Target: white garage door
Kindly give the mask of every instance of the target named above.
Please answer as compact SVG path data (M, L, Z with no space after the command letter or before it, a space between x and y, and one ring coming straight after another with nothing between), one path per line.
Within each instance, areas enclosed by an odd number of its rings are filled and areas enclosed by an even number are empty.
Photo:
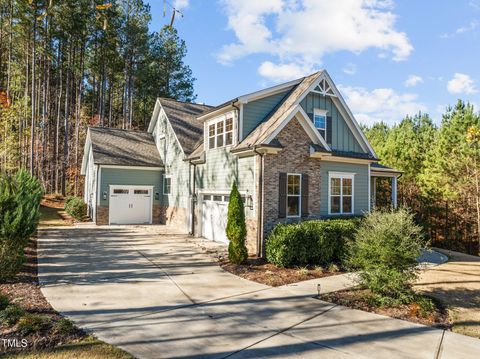
M228 207L228 195L203 195L202 212L202 236L208 239L224 242L228 242L226 234L226 230Z
M110 189L109 214L109 224L151 224L152 207L152 187L128 186L111 186Z

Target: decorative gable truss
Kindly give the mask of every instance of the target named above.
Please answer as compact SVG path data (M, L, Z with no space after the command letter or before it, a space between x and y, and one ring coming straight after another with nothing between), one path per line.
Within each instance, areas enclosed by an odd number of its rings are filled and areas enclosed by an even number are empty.
M330 86L327 80L324 78L325 79L321 79L317 86L312 90L312 92L317 93L323 96L326 96L337 97L334 91Z

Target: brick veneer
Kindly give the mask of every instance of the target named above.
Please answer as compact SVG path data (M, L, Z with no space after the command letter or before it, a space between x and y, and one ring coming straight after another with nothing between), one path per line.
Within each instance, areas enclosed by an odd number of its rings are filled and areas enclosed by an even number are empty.
M277 140L281 143L284 148L279 154L266 154L264 160L264 229L264 240L268 233L277 223L297 221L299 219L285 218L278 218L279 184L279 172L306 174L309 176L309 193L308 200L309 218L318 218L320 215L320 192L321 188L320 165L320 161L317 159L310 158L310 145L312 141L296 118L293 118L277 136Z
M108 225L109 223L109 207L107 206L97 206L96 209L96 224L99 225ZM162 220L163 211L160 205L153 205L152 212L152 223L154 224L158 224L165 223Z

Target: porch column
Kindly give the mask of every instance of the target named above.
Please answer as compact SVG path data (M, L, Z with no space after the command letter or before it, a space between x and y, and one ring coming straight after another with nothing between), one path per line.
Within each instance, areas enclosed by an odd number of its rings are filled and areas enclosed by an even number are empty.
M395 176L396 177L392 177L392 202L393 208L397 208L397 177Z
M375 177L373 177L373 189L371 201L371 205L372 209L375 209L376 205L376 201L377 183L377 178Z

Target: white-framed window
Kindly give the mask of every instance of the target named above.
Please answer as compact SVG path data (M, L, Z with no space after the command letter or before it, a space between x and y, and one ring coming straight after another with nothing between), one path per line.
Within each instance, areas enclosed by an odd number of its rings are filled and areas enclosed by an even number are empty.
M331 172L329 175L329 183L328 214L354 214L354 173Z
M209 147L210 149L215 148L215 132L216 134L215 128L215 124L211 124L210 126L209 124L209 129L208 133L209 139Z
M210 149L222 147L229 146L233 144L234 132L234 126L233 117L229 116L223 118L220 120L215 122L208 125L208 148Z
M301 211L301 174L287 174L287 211L286 213L287 217L300 217Z
M163 184L163 194L166 195L171 194L171 178L169 177L164 177Z
M327 111L325 110L314 108L313 122L315 126L324 139L326 139L327 123Z

